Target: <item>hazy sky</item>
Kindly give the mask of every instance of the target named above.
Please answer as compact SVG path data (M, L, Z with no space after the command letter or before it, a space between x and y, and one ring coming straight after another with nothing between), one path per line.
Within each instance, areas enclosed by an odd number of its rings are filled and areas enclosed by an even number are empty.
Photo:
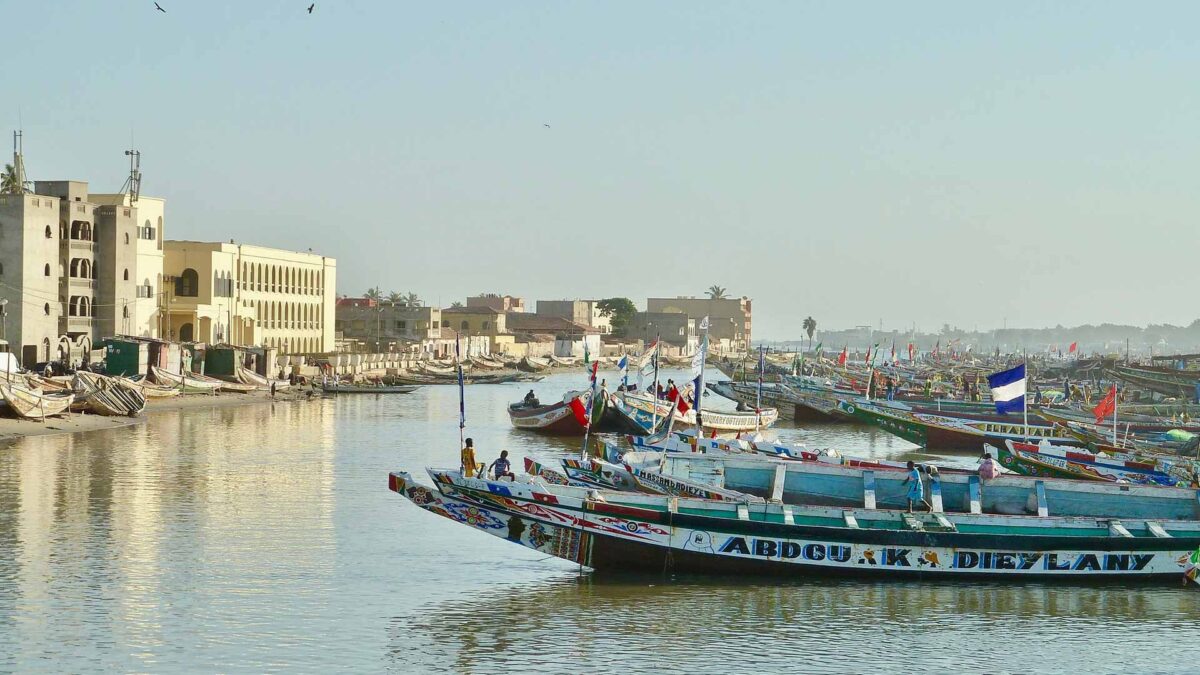
M756 338L795 337L809 313L825 328L869 324L995 328L1109 321L1187 323L1200 316L1196 295L1200 169L1199 3L948 3L485 2L425 3L326 0L307 16L307 0L161 0L163 15L148 1L0 1L6 63L0 70L0 117L7 132L23 119L31 178L89 180L96 191L116 191L125 178L130 135L143 154L144 194L166 197L168 238L242 241L326 253L339 259L339 292L354 294L375 283L444 304L485 290L537 298L629 296L641 307L648 295L699 295L714 282L755 300Z

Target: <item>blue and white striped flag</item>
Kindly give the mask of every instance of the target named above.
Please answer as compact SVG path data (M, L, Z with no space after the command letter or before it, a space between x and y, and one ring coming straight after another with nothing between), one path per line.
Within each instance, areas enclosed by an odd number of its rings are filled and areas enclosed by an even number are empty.
M622 380L622 384L628 389L628 357L624 354L617 363Z
M1024 363L1014 368L987 376L988 381L996 409L1000 414L1023 411L1025 407L1026 385L1026 368Z

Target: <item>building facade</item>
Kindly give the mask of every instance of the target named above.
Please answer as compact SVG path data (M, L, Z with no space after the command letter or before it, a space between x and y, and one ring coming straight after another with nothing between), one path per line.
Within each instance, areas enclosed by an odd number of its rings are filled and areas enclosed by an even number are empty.
M217 243L168 240L164 242L164 281L166 285L163 334L169 339L187 342L223 343L279 349L284 354L312 354L334 351L336 260L325 256L235 243Z
M609 318L603 315L598 306L600 302L593 300L537 300L536 313L543 316L563 318L576 323L596 328L600 333L605 334L611 333L611 323Z
M129 193L91 195L95 203L105 206L134 208L136 249L133 280L133 299L123 299L122 307L129 307L129 318L123 316L117 331L110 333L159 339L163 323L161 307L165 301L163 290L163 263L165 199L139 195L135 201Z
M343 338L375 345L381 351L390 351L386 348L398 342L422 342L441 339L442 333L442 310L435 307L413 306L365 298L339 298L336 304L336 318L335 329Z
M696 331L696 320L686 314L678 312L637 312L626 329L626 339L639 340L646 344L650 344L656 339L661 339L664 344L677 347L685 354L693 353L698 346L698 337Z
M490 294L481 294L480 296L467 297L466 308L486 308L501 312L526 312L525 305L523 298L506 295Z
M737 351L747 351L752 339L752 302L749 298L717 299L686 297L675 298L648 298L647 303L647 313L675 312L686 314L699 320L707 316L710 320L709 334L712 341L721 341L729 344L731 348Z

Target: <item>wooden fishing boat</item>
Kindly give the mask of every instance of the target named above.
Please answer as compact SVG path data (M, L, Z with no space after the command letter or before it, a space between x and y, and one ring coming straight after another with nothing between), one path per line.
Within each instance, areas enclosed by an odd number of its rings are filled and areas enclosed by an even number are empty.
M60 415L68 411L75 398L75 393L50 393L42 394L22 387L15 384L0 383L0 395L7 404L10 410L20 417L30 419L43 419L48 416Z
M516 364L516 369L526 372L542 372L550 369L550 364L548 360L531 357L526 357Z
M575 366L579 363L577 358L571 357L559 357L551 355L547 358L552 365L562 367L571 367Z
M331 382L321 386L325 393L336 395L343 394L406 394L417 390L420 386L412 385L391 385L393 386L344 383L335 383Z
M1124 454L1117 456L1093 453L1073 447L1056 446L1045 442L1038 444L1016 442L1008 440L1001 446L986 446L986 450L1006 468L1026 476L1045 476L1071 479L1122 482L1143 485L1158 485L1172 487L1200 487L1193 484L1196 479L1196 466L1188 460L1161 462L1153 458L1143 458Z
M389 488L424 510L509 541L599 571L664 573L759 574L798 577L817 575L858 575L904 579L991 577L1010 580L1047 579L1128 581L1157 578L1177 582L1191 569L1190 557L1200 548L1200 524L1193 519L1167 521L1134 519L1117 522L1092 517L1001 515L978 513L910 513L880 508L803 506L749 500L725 501L554 485L538 478L522 476L512 482L463 477L457 470L429 469L434 487L423 486L404 471L389 474Z
M933 449L981 452L985 443L1001 444L1005 439L1022 440L1048 438L1064 444L1079 445L1078 441L1058 427L1044 422L1024 425L1019 417L1013 416L1010 422L972 419L908 411L896 406L885 406L873 403L840 401L839 407L844 414L878 427L914 444Z
M1116 365L1105 369L1111 376L1137 386L1169 396L1174 396L1184 400L1196 400L1196 386L1200 379L1200 372L1143 366Z
M779 414L775 408L765 408L758 412L729 412L709 410L702 410L702 422L705 429L726 433L746 432L770 427L777 421ZM695 426L696 422L695 408L690 408L683 414L669 401L659 400L647 394L633 393L626 393L624 399L627 406L660 417L672 414L676 423Z
M136 416L145 409L146 399L139 389L120 378L113 378L85 371L78 371L74 377L74 385L77 396L76 401L82 400L87 410L97 414L109 416Z
M269 378L259 374L244 367L237 367L235 377L237 382L241 384L253 386L257 390L269 391L273 384L275 387L276 391L282 391L287 389L291 386L288 380Z
M566 394L562 401L548 405L530 405L523 402L514 403L508 406L508 412L512 425L516 428L530 430L553 435L575 436L584 434L586 428L579 422L570 406L571 401L580 398L586 407L590 403L591 393L574 391Z
M150 366L151 373L158 384L173 386L180 389L184 393L215 393L225 382L188 372L180 374L170 372L156 366Z
M481 357L469 357L468 361L473 366L488 370L503 370L505 367L503 363L499 363L488 360Z
M457 378L458 374L457 367L453 366L447 367L439 367L423 362L418 362L418 368L419 372L429 375L447 378ZM463 364L464 372L470 370L470 364Z
M171 386L167 386L150 383L144 375L138 375L126 378L123 378L129 385L139 390L145 399L170 398L180 395L182 389Z

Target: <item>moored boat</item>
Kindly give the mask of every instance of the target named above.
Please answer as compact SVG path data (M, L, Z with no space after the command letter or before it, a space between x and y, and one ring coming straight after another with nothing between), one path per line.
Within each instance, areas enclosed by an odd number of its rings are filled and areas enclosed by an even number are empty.
M14 413L22 418L44 420L45 417L63 414L68 411L75 398L75 393L39 393L15 384L0 383L0 395Z
M403 394L410 393L418 389L419 385L379 385L336 383L332 382L322 385L323 392L335 395L342 394Z
M547 405L518 402L508 406L508 412L512 425L517 428L555 435L583 435L586 429L577 418L570 405L573 400L580 399L583 405L587 406L591 398L590 392L579 392L574 391L566 393L561 401Z
M150 366L151 373L155 380L160 384L173 386L180 389L184 393L215 393L225 382L192 373L172 373L156 366Z

